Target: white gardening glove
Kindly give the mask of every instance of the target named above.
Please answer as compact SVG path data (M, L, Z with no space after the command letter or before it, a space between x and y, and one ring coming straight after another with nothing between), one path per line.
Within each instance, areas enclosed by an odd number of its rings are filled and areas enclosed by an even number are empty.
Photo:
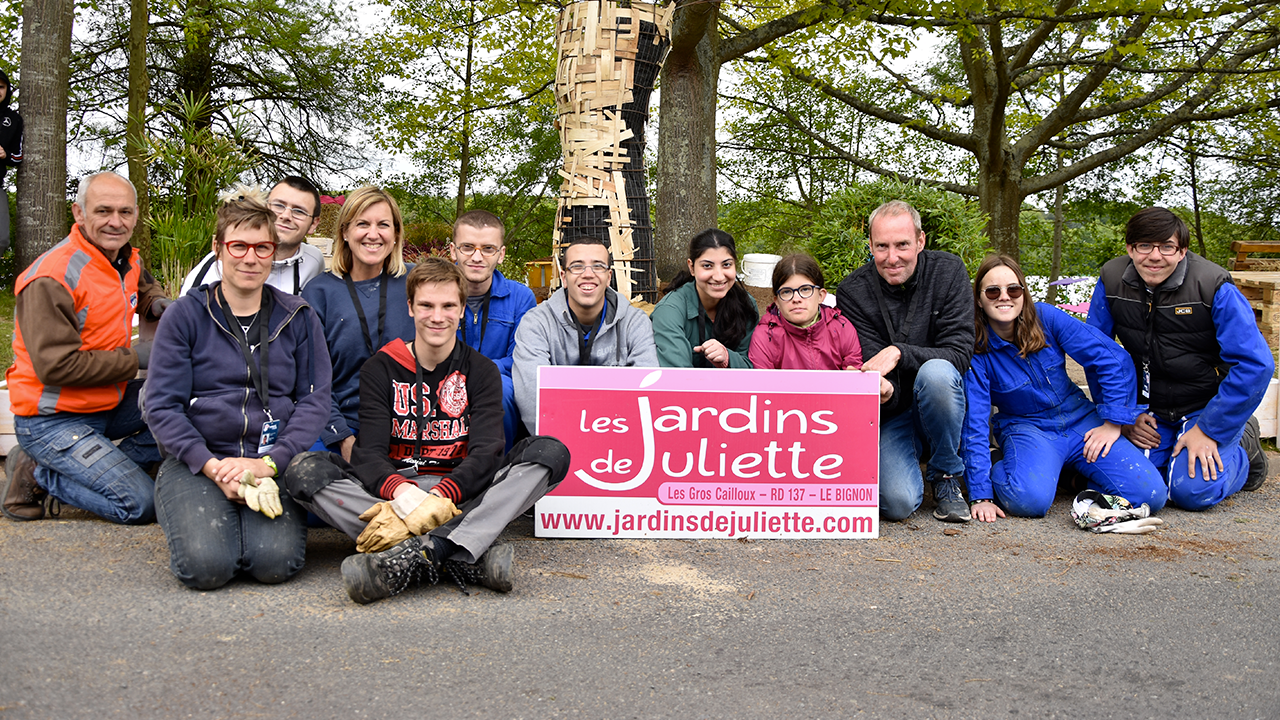
M1162 519L1154 517L1147 517L1098 527L1092 532L1101 533L1132 534L1147 534L1153 532L1160 526L1164 524Z
M451 500L425 491L415 485L405 484L406 490L390 502L392 509L404 521L410 532L416 535L423 535L445 523L460 513Z
M240 480L238 495L245 500L250 509L262 513L271 520L282 514L283 510L280 499L278 485L270 478L257 478L251 471L246 470Z
M1072 505L1071 516L1080 528L1096 533L1145 534L1152 532L1164 523L1161 519L1150 517L1150 507L1145 503L1135 509L1125 498L1114 495L1106 495L1093 490L1086 490L1078 494Z

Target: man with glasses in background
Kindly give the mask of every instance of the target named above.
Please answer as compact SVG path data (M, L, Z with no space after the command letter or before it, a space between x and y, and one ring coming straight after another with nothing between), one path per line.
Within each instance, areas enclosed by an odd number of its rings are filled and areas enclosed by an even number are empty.
M305 242L305 237L316 230L320 220L321 202L319 190L307 179L297 176L287 176L270 191L267 204L276 216L276 226L279 242L267 284L289 294L298 295L309 281L325 270L324 257L321 251ZM184 280L179 294L185 295L191 288L221 280L221 265L212 253L208 253L193 269Z
M1254 491L1264 483L1268 472L1267 459L1260 445L1258 421L1252 417L1275 371L1271 352L1257 327L1252 308L1223 268L1188 250L1190 233L1184 222L1166 208L1150 207L1135 214L1126 225L1126 255L1106 262L1091 300L1088 322L1112 338L1117 336L1132 358L1137 375L1139 403L1149 410L1121 432L1137 447L1144 450L1169 485L1169 501L1186 511L1210 508L1240 490ZM1098 397L1096 380L1089 377L1091 392Z
M512 372L516 330L525 314L537 305L531 289L521 283L507 279L497 268L505 258L505 229L502 221L495 214L482 210L471 210L459 216L454 223L450 257L460 270L466 282L467 302L458 331L458 339L494 362L502 375L505 449L510 450L522 428L515 399Z
M516 400L523 421L530 432L536 434L537 404L537 368L543 366L617 366L658 367L659 363L649 316L620 297L610 286L612 276L610 251L602 239L583 235L571 235L564 240L560 260L564 286L526 315L517 330L513 372Z

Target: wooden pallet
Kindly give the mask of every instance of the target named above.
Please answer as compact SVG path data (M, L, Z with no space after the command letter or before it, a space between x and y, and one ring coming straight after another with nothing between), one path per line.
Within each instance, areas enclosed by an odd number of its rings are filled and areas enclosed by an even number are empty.
M1280 271L1255 272L1251 271L1232 271L1231 275L1236 286L1250 303L1259 329L1273 351L1280 349L1280 283Z
M1230 249L1237 255L1228 261L1229 268L1233 271L1256 271L1273 269L1280 261L1274 259L1248 258L1249 253L1261 253L1280 254L1280 242L1263 241L1255 242L1249 242L1233 241Z

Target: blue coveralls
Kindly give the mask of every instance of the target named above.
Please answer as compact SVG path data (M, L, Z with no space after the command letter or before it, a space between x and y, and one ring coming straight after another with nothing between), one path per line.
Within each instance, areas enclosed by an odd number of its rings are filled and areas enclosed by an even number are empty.
M1117 425L1132 424L1138 413L1133 363L1123 349L1096 329L1045 303L1035 304L1048 346L1024 359L1015 345L1003 340L988 328L988 352L975 354L965 378L967 405L963 450L971 499L994 498L1009 514L1042 518L1053 503L1061 468L1068 463L1088 479L1090 489L1121 496L1135 505L1147 503L1154 512L1164 507L1168 493L1152 462L1123 436L1117 439L1106 456L1089 464L1083 454L1085 433L1109 420ZM1101 383L1101 403L1095 407L1067 375L1064 352L1095 374ZM988 429L992 421L1004 458L992 464L988 447ZM990 413L993 403L1000 410L992 420Z
M1216 394L1203 409L1187 414L1174 423L1156 416L1161 443L1148 454L1169 489L1170 501L1178 507L1189 510L1202 510L1213 506L1240 490L1247 480L1249 465L1247 454L1240 442L1246 422L1258 406L1274 372L1274 362L1267 344L1257 328L1253 311L1249 303L1234 285L1226 283L1215 292L1211 313L1221 361L1232 366L1220 383ZM1196 425L1210 438L1218 443L1218 452L1224 466L1215 481L1197 465L1195 479L1189 476L1185 449L1170 463L1170 454L1180 436ZM1114 337L1114 324L1103 283L1099 280L1091 299L1088 323L1109 337ZM1089 379L1091 390L1096 385L1091 374Z

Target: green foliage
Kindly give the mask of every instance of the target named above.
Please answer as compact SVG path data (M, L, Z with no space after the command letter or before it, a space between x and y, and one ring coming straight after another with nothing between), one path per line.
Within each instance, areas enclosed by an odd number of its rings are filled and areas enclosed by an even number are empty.
M890 200L905 200L920 212L928 248L958 254L972 273L990 249L984 230L985 219L975 203L953 193L886 179L868 183L853 184L837 192L808 216L793 214L778 217L782 222L750 225L746 220L779 209L779 201L759 200L742 203L725 202L721 227L735 236L740 254L751 252L770 252L780 254L807 252L822 266L829 288L834 289L850 272L870 259L866 224L868 216L876 207Z
M365 161L357 132L367 128L366 110L379 85L360 55L360 35L352 9L333 0L185 0L181 2L150 2L152 21L148 37L148 71L151 79L146 132L160 137L184 117L175 104L179 96L206 100L206 113L187 120L236 141L241 153L253 157L255 179L266 183L286 174L318 175L361 167ZM69 143L102 145L105 166L112 166L123 158L127 90L127 43L130 12L128 0L99 0L79 7L72 50Z
M166 133L148 138L147 156L155 196L150 219L154 273L174 298L185 275L209 251L216 227L216 210L219 202L218 193L230 187L254 167L253 160L241 150L234 137L226 137L207 127L199 127L190 120L207 111L207 104L180 99L171 109Z

